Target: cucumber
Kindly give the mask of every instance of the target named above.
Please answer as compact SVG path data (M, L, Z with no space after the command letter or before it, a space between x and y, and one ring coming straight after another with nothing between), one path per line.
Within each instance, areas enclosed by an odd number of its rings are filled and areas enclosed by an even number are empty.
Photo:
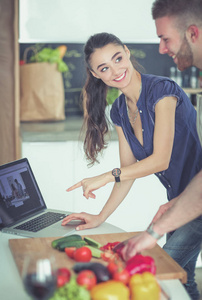
M96 258L100 258L101 257L101 253L104 251L102 251L98 248L96 248L90 245L85 245L85 247L89 248L91 250L92 256Z
M83 240L73 240L71 241L67 241L59 243L56 247L56 249L58 249L59 251L63 251L66 249L64 248L73 247L79 248L82 247L86 245L86 242Z
M53 240L51 244L53 248L58 248L56 247L60 244L58 243L64 242L77 241L81 241L82 239L82 237L81 236L77 234L73 234L73 235L66 236L55 240L54 241Z
M84 237L84 241L86 241L88 245L92 246L96 248L99 248L103 246L98 242L94 240L93 239L88 237Z

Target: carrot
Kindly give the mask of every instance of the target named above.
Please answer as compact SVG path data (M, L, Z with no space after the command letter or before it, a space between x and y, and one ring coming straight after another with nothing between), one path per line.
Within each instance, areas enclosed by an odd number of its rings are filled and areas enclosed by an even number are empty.
M64 56L67 50L67 47L64 45L62 45L56 48L60 51L60 58L62 59Z

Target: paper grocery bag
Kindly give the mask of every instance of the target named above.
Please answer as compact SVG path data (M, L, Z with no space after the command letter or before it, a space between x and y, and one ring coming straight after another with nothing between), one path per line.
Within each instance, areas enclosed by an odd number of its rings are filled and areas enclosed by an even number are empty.
M26 63L20 66L20 117L21 121L38 121L65 120L65 110L64 87L62 75L57 69L57 65L44 62L36 62L32 63Z

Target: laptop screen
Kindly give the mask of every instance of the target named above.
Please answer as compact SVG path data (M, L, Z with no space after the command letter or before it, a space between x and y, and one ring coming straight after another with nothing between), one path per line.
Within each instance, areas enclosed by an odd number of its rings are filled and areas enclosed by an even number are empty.
M46 206L28 161L26 158L24 158L19 160L0 166L0 229L13 224L20 220L21 222L25 218L37 212L42 209L46 208Z

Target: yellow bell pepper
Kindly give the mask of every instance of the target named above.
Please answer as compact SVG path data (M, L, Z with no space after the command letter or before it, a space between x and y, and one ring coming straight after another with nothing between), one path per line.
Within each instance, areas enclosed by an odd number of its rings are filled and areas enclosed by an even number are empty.
M110 281L103 282L98 284L91 289L91 299L94 300L129 300L130 298L130 292L128 287L126 286L121 282L113 280L108 280Z
M159 300L160 298L161 290L160 292L160 287L155 277L152 273L148 272L145 272L141 274L135 274L131 276L129 283L129 285L131 293L131 300Z

